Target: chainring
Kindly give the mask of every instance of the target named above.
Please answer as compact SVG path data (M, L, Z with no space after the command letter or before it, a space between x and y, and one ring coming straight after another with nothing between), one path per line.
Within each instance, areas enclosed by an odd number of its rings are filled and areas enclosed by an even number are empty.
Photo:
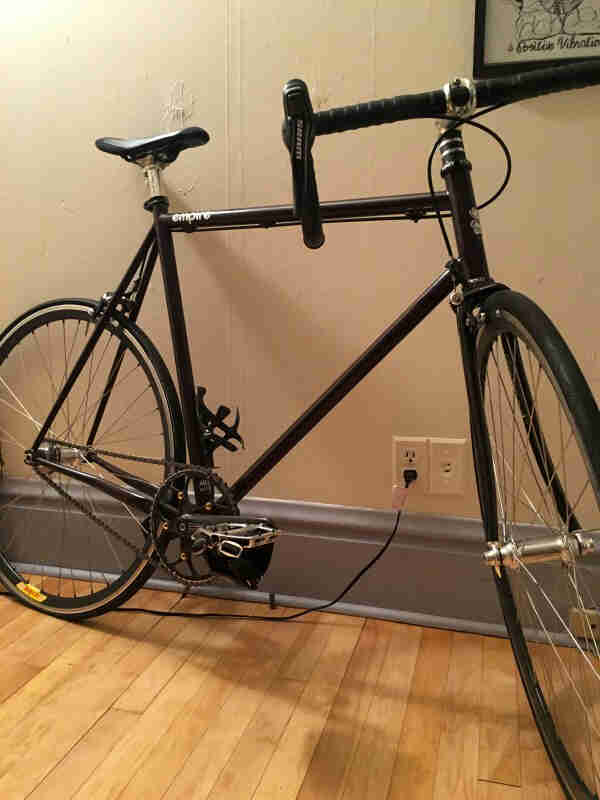
M214 556L195 541L193 535L179 529L177 520L184 514L239 515L228 486L219 475L210 469L190 466L182 469L169 476L156 492L149 521L151 536L160 565L179 582L189 586L196 586L214 582L218 578L227 577L227 570L219 570L220 561L228 561L220 556Z

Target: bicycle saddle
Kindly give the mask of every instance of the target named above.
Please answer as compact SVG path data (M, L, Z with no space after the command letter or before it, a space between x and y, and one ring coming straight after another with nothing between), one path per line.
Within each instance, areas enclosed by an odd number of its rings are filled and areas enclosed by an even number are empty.
M209 140L209 134L203 129L199 127L189 127L178 131L147 138L133 139L125 139L105 137L97 139L95 143L99 150L107 153L119 155L127 161L134 162L147 156L152 156L158 161L165 163L170 163L174 161L182 150L206 144Z

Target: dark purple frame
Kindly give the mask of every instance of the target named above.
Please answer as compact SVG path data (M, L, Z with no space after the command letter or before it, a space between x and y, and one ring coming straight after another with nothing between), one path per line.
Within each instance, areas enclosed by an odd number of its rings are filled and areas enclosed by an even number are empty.
M460 131L450 131L443 155L446 192L381 197L322 203L320 207L323 224L358 221L437 219L438 215L452 217L460 258L450 262L441 273L357 359L231 486L234 502L238 502L305 436L395 347L447 297L458 282L474 293L494 284L489 277L480 227L473 222L477 213L471 178ZM161 264L189 462L210 468L211 464L197 416L195 386L182 299L173 244L173 233L256 228L273 228L300 224L291 205L168 214L168 199L158 196L148 204L153 212L154 223L116 290L99 309L96 329L89 339L29 452L32 462L41 465L48 462L37 452L61 406L114 312L125 300L132 283L137 276L135 299L126 312L130 318L136 320L157 258ZM128 488L61 464L51 463L54 471L64 473L148 513L157 489L154 485L107 463L102 464L132 488ZM120 353L116 354L106 395L120 368ZM102 410L100 410L87 444L91 446ZM473 438L482 438L480 430Z

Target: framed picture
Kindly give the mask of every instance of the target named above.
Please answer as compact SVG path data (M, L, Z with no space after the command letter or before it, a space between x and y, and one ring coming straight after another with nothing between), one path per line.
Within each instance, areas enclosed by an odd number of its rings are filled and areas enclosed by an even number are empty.
M563 64L581 60L600 58L600 0L476 0L473 74L476 78L491 77L538 68Z

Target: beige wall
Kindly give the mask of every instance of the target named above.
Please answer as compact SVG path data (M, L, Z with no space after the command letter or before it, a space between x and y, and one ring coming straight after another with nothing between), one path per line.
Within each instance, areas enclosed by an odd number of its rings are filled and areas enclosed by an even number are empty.
M438 87L452 75L471 73L473 1L401 3L396 0L306 0L301 3L255 0L105 3L97 0L33 0L3 6L1 134L2 160L2 323L41 299L63 295L95 296L113 287L148 224L141 175L131 166L92 147L98 135L139 136L157 134L170 123L165 115L176 82L182 81L187 123L205 126L212 136L208 147L184 153L165 175L174 210L290 202L289 163L280 139L281 87L292 76L306 79L317 108ZM298 230L220 233L181 238L179 250L197 381L209 386L209 402L240 405L247 452L217 459L231 480L322 391L440 269L445 253L434 223L373 223L328 227L326 246L314 253L302 248ZM535 296L562 329L597 391L600 384L598 337L597 204L600 89L529 101L488 117L512 147L515 173L508 192L482 218L493 276ZM468 430L453 316L444 304L254 491L259 495L378 507L390 504L392 434L466 437ZM434 134L432 123L425 121L319 139L315 151L323 200L425 190L425 162ZM480 198L487 196L503 176L503 161L494 145L473 133L468 138ZM167 344L161 285L156 279L141 324L159 345ZM411 510L477 514L472 480L463 498L415 500Z

